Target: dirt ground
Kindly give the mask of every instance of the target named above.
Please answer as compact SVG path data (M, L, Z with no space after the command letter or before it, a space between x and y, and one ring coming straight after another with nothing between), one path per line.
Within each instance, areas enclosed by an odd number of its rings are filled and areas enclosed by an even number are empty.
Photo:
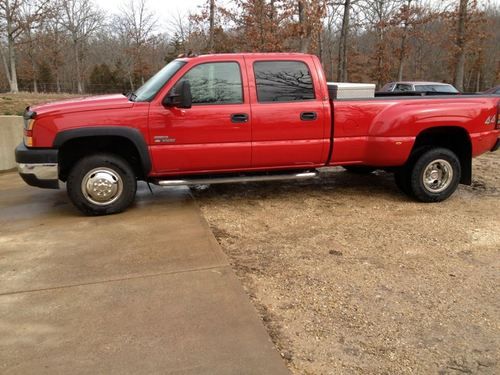
M219 185L193 191L203 212L260 314L276 346L292 371L297 374L378 373L500 374L500 253L500 152L485 155L474 161L474 183L472 187L461 187L448 201L436 204L423 204L412 201L398 191L390 174L379 172L366 176L358 176L336 169L321 179L304 182Z
M32 105L46 103L52 101L68 99L76 96L72 94L57 94L55 93L51 94L37 93L37 94L26 92L21 92L16 94L6 93L0 93L0 115L22 115L26 107Z

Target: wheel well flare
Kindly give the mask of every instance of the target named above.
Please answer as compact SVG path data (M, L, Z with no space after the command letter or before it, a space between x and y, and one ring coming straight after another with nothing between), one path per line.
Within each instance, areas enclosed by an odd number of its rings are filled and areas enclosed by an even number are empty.
M413 148L412 153L414 153L421 149L429 146L446 148L454 152L460 160L462 174L460 183L470 185L472 181L472 146L469 134L464 128L452 126L444 126L424 130L417 135Z

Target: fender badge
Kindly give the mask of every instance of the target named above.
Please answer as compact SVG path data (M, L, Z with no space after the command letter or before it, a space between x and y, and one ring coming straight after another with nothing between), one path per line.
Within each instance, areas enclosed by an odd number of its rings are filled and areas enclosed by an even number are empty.
M491 116L490 116L486 119L485 124L486 125L494 125L495 123L495 117L497 116L493 115Z
M175 143L176 141L176 139L175 138L171 138L168 136L155 136L154 139L154 143Z

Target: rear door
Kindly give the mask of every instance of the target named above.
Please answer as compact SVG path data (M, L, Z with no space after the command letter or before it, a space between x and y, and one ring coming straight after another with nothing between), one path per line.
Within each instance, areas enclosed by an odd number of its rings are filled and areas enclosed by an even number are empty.
M320 88L313 84L318 81L313 61L311 57L280 59L257 56L245 57L249 79L252 121L252 168L276 168L307 167L321 164L324 149L327 145L325 139L325 126L328 122L325 114L324 105L327 101L323 101Z

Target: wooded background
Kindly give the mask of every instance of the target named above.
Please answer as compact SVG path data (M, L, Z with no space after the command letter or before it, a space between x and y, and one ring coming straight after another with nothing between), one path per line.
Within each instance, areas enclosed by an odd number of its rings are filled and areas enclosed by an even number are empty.
M219 0L207 0L204 5L189 13L175 13L168 15L168 24L161 24L155 11L147 0L125 0L115 14L107 14L91 0L0 0L0 49L3 67L0 74L0 91L11 91L98 93L134 90L164 65L182 53L259 52L308 52L320 56L329 81L374 82L380 87L387 82L397 80L426 80L453 83L460 91L473 92L491 87L500 82L500 4L498 0Z

